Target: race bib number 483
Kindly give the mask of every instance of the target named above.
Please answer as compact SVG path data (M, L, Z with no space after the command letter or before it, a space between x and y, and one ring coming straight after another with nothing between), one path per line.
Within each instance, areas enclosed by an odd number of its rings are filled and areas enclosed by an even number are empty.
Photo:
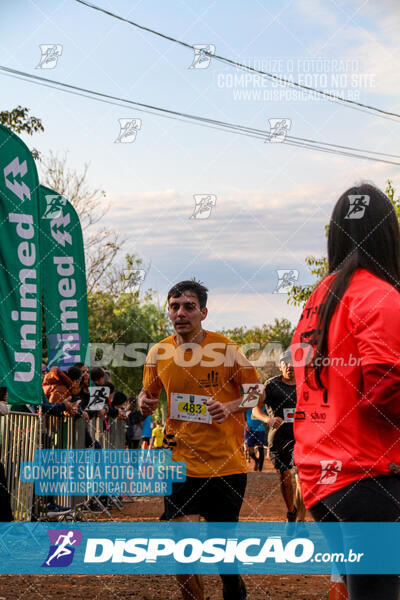
M211 424L212 422L212 418L205 403L211 397L189 394L172 393L170 399L170 418L178 420L189 421L200 423Z

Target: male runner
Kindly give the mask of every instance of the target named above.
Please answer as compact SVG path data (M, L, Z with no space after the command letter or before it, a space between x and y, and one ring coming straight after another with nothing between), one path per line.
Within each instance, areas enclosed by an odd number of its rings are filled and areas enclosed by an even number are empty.
M265 424L258 419L252 418L252 409L249 409L245 415L246 420L245 429L245 442L247 446L250 458L254 460L254 471L262 471L264 462L264 445L266 440L265 431Z
M157 406L160 392L164 386L168 400L168 415L165 427L165 445L172 448L173 460L186 461L187 473L186 481L173 484L172 494L164 499L165 506L164 519L178 521L199 521L202 515L207 521L220 522L237 522L245 491L247 467L243 451L244 425L241 391L258 382L256 371L249 361L242 355L236 345L223 335L204 330L201 325L207 314L207 288L194 280L180 282L172 287L168 294L168 306L169 316L176 332L153 347L149 352L144 370L143 389L139 396L139 405L144 416L152 413ZM202 600L204 596L202 577L198 575L177 575L183 598L189 600ZM246 598L246 588L240 575L222 575L224 600L241 600ZM262 385L257 398L263 397Z
M269 456L277 472L280 482L280 489L287 508L287 520L291 522L304 520L305 511L298 477L295 473L296 487L294 492L292 481L294 440L293 425L296 409L296 386L292 361L289 349L280 356L279 366L281 374L267 381L265 387L265 403L268 415L262 413L263 402L253 409L253 416L269 425L268 442Z
M163 444L164 433L163 432L163 428L160 422L158 420L152 430L152 436L150 444L150 449L157 448L162 448Z

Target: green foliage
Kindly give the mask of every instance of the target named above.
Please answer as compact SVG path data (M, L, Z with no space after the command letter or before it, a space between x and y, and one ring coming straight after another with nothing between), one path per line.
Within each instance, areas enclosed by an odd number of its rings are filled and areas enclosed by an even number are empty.
M146 355L148 350L148 344L155 343L173 332L164 306L160 306L155 302L153 292L149 289L142 298L138 292L127 292L123 284L119 290L114 281L114 285L110 287L110 291L99 290L89 293L88 297L89 315L89 327L91 343L109 344L108 355L102 357L102 361L106 363L106 367L111 369L115 386L129 395L136 394L140 391L142 385L143 365L133 366L118 366L122 360L135 362L124 353L127 344L140 343L144 345L139 351L142 355ZM130 255L127 259L129 265L141 266L141 260ZM121 269L120 281L124 283L123 273L125 269Z
M289 292L288 303L297 306L304 306L316 286L328 273L328 261L327 257L317 258L312 256L308 256L305 261L309 268L312 275L316 277L316 281L312 284L301 286L293 286ZM385 193L392 202L396 212L396 214L400 225L400 197L395 200L395 190L390 180L387 180L385 189ZM328 236L329 226L328 224L325 228L326 237Z
M32 136L35 132L44 131L41 119L33 116L28 117L29 109L18 106L10 111L0 111L0 123L10 129L17 134L22 133L26 133ZM39 152L34 149L31 151L34 159L39 159Z
M395 193L395 191L392 184L390 180L388 179L386 183L385 193L389 198L392 202L394 206L396 214L400 225L400 198L399 196L396 200L394 197Z
M258 343L262 346L271 341L280 342L283 348L287 348L289 346L294 330L289 320L284 318L282 319L275 319L273 324L264 324L260 327L255 327L251 329L247 329L246 327L237 327L233 329L224 329L219 332L231 339L240 345L251 343Z
M307 256L305 261L309 268L312 275L316 277L315 283L303 286L299 285L294 285L289 291L288 304L291 304L295 306L304 306L314 289L324 276L328 274L328 262L327 257L318 258L311 256Z

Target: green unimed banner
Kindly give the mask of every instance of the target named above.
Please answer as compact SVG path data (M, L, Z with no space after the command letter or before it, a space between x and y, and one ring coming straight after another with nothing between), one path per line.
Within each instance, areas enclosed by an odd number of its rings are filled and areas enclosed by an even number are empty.
M15 404L27 403L34 404L41 403L41 381L42 335L39 238L39 187L36 167L30 151L20 138L5 127L0 125L0 300L1 304L0 317L0 385L8 388L8 403Z
M65 369L77 362L87 362L89 338L87 293L83 239L79 218L74 208L66 198L41 184L40 189L40 242L43 284L43 301L48 352L48 367L56 366Z

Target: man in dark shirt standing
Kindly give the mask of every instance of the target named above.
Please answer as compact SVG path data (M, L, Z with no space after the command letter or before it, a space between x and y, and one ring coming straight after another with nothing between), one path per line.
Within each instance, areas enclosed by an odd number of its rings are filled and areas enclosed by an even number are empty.
M268 380L265 385L265 403L267 410L267 416L262 409L262 404L253 409L253 417L265 422L269 425L268 442L269 456L277 472L280 482L280 489L287 508L287 518L288 522L304 520L305 512L298 476L296 472L296 490L293 489L292 478L294 441L293 425L296 409L296 388L293 365L289 349L280 356L279 368L282 374Z

